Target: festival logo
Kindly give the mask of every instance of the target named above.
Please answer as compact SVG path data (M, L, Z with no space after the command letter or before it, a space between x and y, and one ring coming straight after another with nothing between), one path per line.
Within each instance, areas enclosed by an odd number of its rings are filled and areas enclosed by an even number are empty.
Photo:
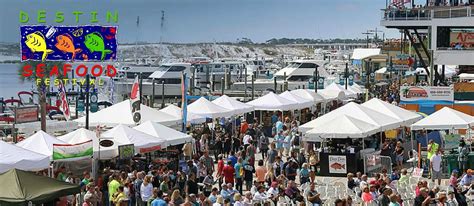
M343 174L347 173L347 166L346 156L341 156L329 155L329 173L332 173Z
M116 37L117 31L117 27L111 26L61 26L57 27L41 25L33 26L21 26L21 60L24 61L28 60L41 61L95 61L116 60L117 42Z

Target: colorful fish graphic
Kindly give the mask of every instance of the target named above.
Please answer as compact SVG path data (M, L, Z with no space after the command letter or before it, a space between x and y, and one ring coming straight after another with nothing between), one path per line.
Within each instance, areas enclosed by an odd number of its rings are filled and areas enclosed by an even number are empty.
M345 169L345 164L341 164L336 162L337 163L333 163L333 164L329 166L335 170L338 170Z
M101 60L104 60L106 54L114 52L111 50L105 49L104 39L103 38L101 34L97 32L86 34L84 43L86 47L91 51L89 52L101 52Z
M37 31L36 32L29 34L26 37L26 39L25 43L29 49L33 52L43 52L41 60L44 61L46 58L48 54L53 53L53 50L47 48L47 47L44 35L41 32Z
M55 45L56 48L65 53L72 53L72 57L71 60L74 61L76 54L82 51L80 48L76 49L74 43L73 44L73 39L70 34L65 33L67 34L58 35L56 38L57 42Z

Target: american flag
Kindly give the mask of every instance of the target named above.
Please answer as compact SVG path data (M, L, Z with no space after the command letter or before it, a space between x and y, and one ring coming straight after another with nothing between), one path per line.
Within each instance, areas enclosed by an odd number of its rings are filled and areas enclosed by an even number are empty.
M398 7L402 7L406 4L411 2L411 0L393 0L392 3L393 5Z
M67 122L70 118L70 112L68 103L66 95L66 90L64 86L62 81L59 81L59 92L60 100L61 104L59 108L63 113L66 120Z

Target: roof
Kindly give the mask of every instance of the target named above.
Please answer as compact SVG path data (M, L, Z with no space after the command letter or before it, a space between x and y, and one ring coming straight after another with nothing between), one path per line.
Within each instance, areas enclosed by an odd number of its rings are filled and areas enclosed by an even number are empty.
M330 121L327 122L319 127L312 129L305 133L305 140L311 141L313 139L310 137L331 138L364 138L373 134L377 133L379 130L379 126L371 124L365 121L346 115L342 114L335 117ZM345 125L342 128L341 125Z
M351 57L351 59L356 60L360 60L373 56L381 54L381 49L374 49L360 48L358 49L354 49L353 53Z
M155 122L147 121L133 128L144 133L157 137L159 139L163 140L165 145L168 146L172 146L186 143L187 142L192 142L193 138L191 136L160 124Z
M422 116L414 112L409 111L402 108L381 100L376 98L374 98L362 104L362 106L378 111L390 116L403 122L403 126L409 126L422 118Z
M80 191L80 186L71 184L48 177L44 176L40 176L32 173L16 169L12 169L0 175L0 183L3 185L0 188L0 205L4 205L1 203L21 203L26 204L31 201L32 203L37 205L55 200L57 198L79 193Z
M474 125L474 117L470 115L464 113L447 107L443 107L443 108L426 117L411 125L411 130L418 130L429 129L434 130L455 129L466 129Z
M3 172L10 170L8 169L16 168L24 170L29 170L33 171L42 170L49 167L49 163L50 159L49 157L17 146L12 144L10 144L0 140L0 173ZM0 187L0 190L4 187Z

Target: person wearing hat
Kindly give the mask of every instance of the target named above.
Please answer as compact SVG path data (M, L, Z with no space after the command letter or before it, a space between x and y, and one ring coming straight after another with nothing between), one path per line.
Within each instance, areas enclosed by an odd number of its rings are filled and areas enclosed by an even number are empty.
M470 186L474 180L474 176L471 174L473 174L473 170L469 169L468 169L466 173L462 178L460 182L461 186Z

